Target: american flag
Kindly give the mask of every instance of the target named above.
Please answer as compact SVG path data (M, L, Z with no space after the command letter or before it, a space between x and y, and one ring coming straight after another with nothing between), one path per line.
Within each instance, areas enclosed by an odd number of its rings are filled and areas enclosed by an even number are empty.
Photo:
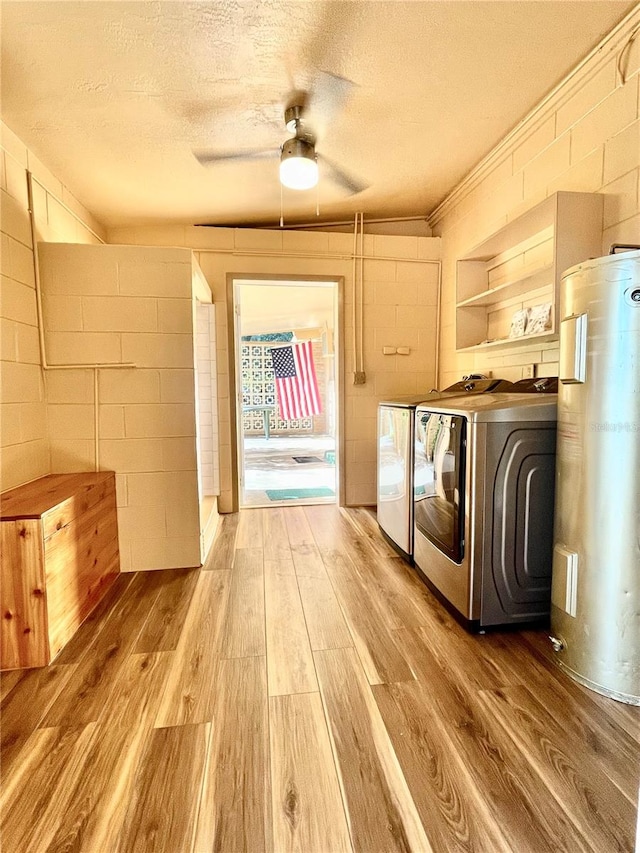
M321 404L314 364L311 340L286 346L270 349L275 377L275 382L281 420L291 420L321 414Z

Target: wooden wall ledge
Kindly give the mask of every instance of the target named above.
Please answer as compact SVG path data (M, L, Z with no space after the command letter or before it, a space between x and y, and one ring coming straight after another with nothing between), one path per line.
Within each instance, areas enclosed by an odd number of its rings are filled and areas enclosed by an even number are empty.
M51 474L2 493L0 497L0 521L24 518L40 518L52 509L68 501L80 502L84 498L89 500L95 486L108 484L114 478L114 472L107 471L65 474Z

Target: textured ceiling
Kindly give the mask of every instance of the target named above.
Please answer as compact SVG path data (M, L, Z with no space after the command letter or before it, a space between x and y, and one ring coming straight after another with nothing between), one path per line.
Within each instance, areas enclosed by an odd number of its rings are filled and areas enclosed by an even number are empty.
M281 211L276 152L288 135L281 115L292 90L313 88L318 69L354 81L342 109L323 126L324 111L317 111L318 151L370 184L366 191L353 197L322 172L318 194L322 221L349 219L357 209L367 217L425 215L635 4L563 0L381 2L370 0L340 2L268 0L221 0L217 2L2 2L2 6L2 112L4 121L105 225L165 222L232 224L276 224ZM235 150L271 147L275 157L255 162L228 162L205 168L193 157L193 149ZM316 192L283 191L286 222L315 220Z

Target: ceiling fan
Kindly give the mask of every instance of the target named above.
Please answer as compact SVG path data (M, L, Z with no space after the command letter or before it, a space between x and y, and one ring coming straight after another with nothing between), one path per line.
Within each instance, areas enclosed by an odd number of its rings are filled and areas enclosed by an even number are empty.
M297 91L292 95L284 112L284 123L287 130L294 135L277 148L246 149L234 151L193 150L194 156L204 167L231 161L252 161L280 157L279 173L281 185L291 189L304 190L317 186L319 175L319 163L325 174L349 193L356 194L365 190L369 185L317 151L318 134L311 130L309 116L314 116L318 129L326 127L330 119L343 104L354 84L350 81L327 72L319 72L313 92Z

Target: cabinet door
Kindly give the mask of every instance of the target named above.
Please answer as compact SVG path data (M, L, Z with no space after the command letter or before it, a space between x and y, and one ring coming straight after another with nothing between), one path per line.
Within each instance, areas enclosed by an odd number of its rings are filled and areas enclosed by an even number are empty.
M44 543L47 590L49 633L52 658L58 653L97 604L119 572L119 560L115 492L112 481L107 487L101 500L48 537Z
M1 653L0 668L9 669L43 666L50 661L47 628L47 615L41 525L40 520L26 520L0 522L1 566Z

